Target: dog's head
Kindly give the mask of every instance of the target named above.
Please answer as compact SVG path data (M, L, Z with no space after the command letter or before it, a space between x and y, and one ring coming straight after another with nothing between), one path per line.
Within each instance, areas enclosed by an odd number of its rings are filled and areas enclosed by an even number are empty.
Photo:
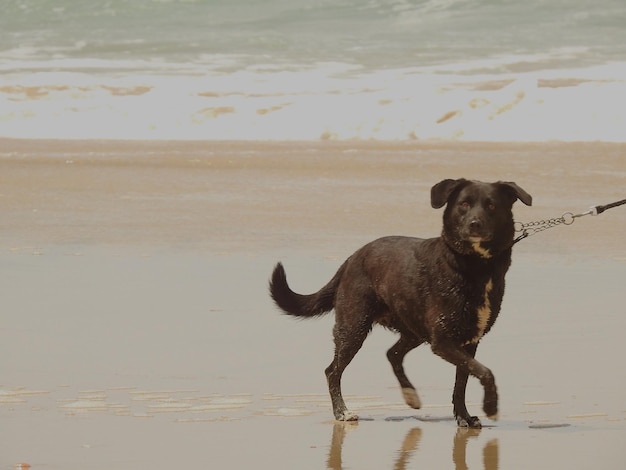
M513 246L514 223L511 209L517 198L530 207L533 198L514 182L485 183L463 179L445 179L431 188L431 204L433 208L440 208L446 205L444 216L443 238L452 249L462 254L474 254L487 259Z

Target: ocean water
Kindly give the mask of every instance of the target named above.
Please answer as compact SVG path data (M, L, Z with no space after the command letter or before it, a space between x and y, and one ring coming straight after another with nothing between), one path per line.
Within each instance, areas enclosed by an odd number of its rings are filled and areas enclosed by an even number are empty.
M626 137L626 4L625 0L322 0L314 2L299 0L0 0L0 137L80 139L316 140L327 139L526 141L624 141Z

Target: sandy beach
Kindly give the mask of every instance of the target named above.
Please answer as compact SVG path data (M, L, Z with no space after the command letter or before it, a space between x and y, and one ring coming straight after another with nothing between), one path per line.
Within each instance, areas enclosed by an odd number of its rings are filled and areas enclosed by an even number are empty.
M446 468L523 469L536 468L621 469L626 455L626 377L623 358L626 205L536 234L515 246L502 312L492 332L481 343L477 358L494 371L500 393L500 419L477 431L458 430L450 417L454 369L423 346L406 358L407 373L418 388L425 408L417 411L406 407L384 354L394 341L393 333L375 329L343 377L347 405L365 419L356 425L333 422L323 371L332 358L332 314L312 322L296 322L279 314L267 295L267 281L274 263L283 261L295 290L312 293L330 278L344 258L370 240L385 235L438 236L442 212L430 208L429 187L446 177L515 181L533 196L533 206L516 205L513 212L520 223L548 219L626 198L626 144L564 144L305 142L280 143L61 141L0 139L0 422L0 469L93 469L253 468L316 469ZM482 392L477 380L469 380L468 397L471 412L481 415Z

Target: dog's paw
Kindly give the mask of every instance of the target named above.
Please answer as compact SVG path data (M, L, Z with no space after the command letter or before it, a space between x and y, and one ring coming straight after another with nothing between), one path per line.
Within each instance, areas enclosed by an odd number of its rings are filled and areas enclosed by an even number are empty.
M482 426L481 422L478 417L474 416L469 416L465 418L459 417L456 418L458 427L465 428L471 428L478 429L482 428Z
M336 414L335 416L337 421L351 422L358 421L359 417L355 414L349 411L346 410L341 413Z
M486 415L489 419L496 420L498 419L498 405L497 398L494 400L485 400L483 408L483 410Z
M415 409L420 409L422 405L419 397L416 390L413 388L402 388L402 393L405 401L407 405Z

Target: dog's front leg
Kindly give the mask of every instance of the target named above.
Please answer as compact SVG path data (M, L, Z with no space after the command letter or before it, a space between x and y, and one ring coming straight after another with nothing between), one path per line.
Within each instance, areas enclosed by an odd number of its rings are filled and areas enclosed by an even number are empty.
M492 372L474 358L477 345L469 345L462 347L444 338L444 340L433 341L432 346L433 352L457 367L456 380L453 396L454 412L459 426L480 427L480 422L478 418L469 416L465 402L465 392L468 376L473 375L479 379L484 389L484 395L483 410L490 419L497 419L498 400L495 379Z
M452 399L454 414L456 420L459 427L478 428L482 427L479 417L471 416L467 410L465 401L466 387L469 375L468 370L465 368L456 366L456 377ZM464 347L465 351L474 359L477 347L477 344L469 344Z

